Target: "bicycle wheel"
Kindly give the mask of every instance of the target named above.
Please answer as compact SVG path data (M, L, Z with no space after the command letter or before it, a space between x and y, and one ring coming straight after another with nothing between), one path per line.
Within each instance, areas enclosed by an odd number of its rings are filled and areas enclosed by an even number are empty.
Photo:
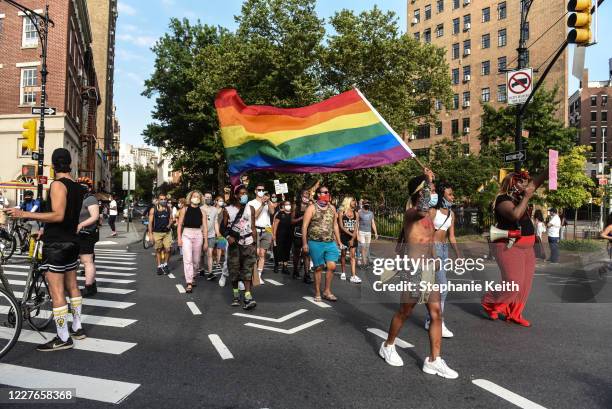
M8 291L1 287L0 288L0 358L7 354L17 341L19 337L23 323L23 317L17 301Z
M145 229L142 240L144 249L149 249L153 244L152 242L148 240L148 233Z
M6 261L12 256L17 246L15 235L5 236L4 234L0 236L0 252L2 255L2 259Z
M30 237L30 231L24 228L20 228L19 230L21 233L19 236L20 240L19 245L20 251L21 249L21 254L27 253L29 249Z
M26 302L29 312L27 316L29 323L36 329L40 331L46 328L53 319L52 308L52 302L47 283L44 276L41 272L36 271L29 292L28 300Z

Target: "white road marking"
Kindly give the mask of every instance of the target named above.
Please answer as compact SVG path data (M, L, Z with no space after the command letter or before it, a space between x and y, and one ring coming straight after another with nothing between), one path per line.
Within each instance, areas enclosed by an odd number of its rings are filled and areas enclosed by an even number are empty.
M132 255L136 255L139 253L133 252L128 252L127 250L123 249L112 249L107 248L103 249L95 249L95 252L101 252L113 254L119 254Z
M125 273L110 271L105 271L106 267L102 266L96 265L96 275L100 275L123 276L133 276L137 274L135 273ZM7 268L14 269L29 270L31 266L25 265L6 265L5 267ZM11 271L9 270L5 270L5 272Z
M118 355L123 353L137 345L136 343L125 342L87 337L86 339L75 341L74 349ZM50 340L56 336L56 333L45 332L41 332L45 339L43 340L39 334L35 331L24 329L22 329L20 334L19 341L36 344L40 344ZM14 332L6 328L0 328L0 338L10 339Z
M216 334L209 334L208 336L211 342L223 360L229 359L233 359L234 357L230 350L227 347L223 342L220 337Z
M105 300L90 298L83 298L82 303L87 306L92 306L110 308L125 309L134 305L136 303ZM23 296L23 292L17 291L13 293L15 297L19 299ZM69 303L69 297L66 297L66 299Z
M171 273L170 272L167 276L169 277L167 278L175 279L176 277Z
M101 265L103 266L107 264L114 265L135 265L138 264L134 261L127 261L123 260L119 261L115 258L110 259L112 258L100 257L96 256L95 264L97 265Z
M243 317L261 320L278 323L282 323L307 311L306 309L301 309L296 311L279 318L271 318L262 316L247 314L239 313L235 313L232 315Z
M388 333L384 331L377 328L368 328L367 331L383 339L384 340L386 340L388 336ZM415 346L401 339L396 337L395 341L395 345L396 345L402 348L412 348Z
M97 290L98 292L103 293L124 294L128 294L135 291L136 290L130 289L115 288L109 287L98 287ZM23 286L25 286L26 282L21 280L8 280L9 284ZM80 290L81 289L85 288L83 286L79 286Z
M96 246L101 245L114 245L118 244L117 242L113 241L100 241L96 243Z
M28 389L33 388L49 389L50 388L76 388L76 397L81 398L115 404L120 403L132 393L139 388L140 384L129 383L85 376L75 375L66 373L43 370L8 364L0 364L0 384Z
M96 281L102 282L106 282L123 284L127 284L135 282L135 280L117 279L105 278L97 277ZM6 275L28 276L29 272L13 271L9 270L5 270L4 273L8 274ZM81 281L85 281L85 277L77 277L77 280Z
M178 289L179 293L186 293L185 288L180 284L176 284L176 288Z
M137 270L137 267L129 267L121 266L107 265L103 265L105 266L100 266L101 269L118 270L123 270L130 271Z
M272 279L263 279L267 282L276 286L282 286L283 284L279 282Z
M473 379L472 383L523 409L547 409L542 406L523 397L490 381L483 379Z
M194 315L202 315L202 313L195 303L190 301L186 303L189 308L193 314Z
M320 323L324 321L323 319L316 319L301 325L288 330L283 329L264 325L253 323L246 323L243 325L258 328L290 335L294 334L305 329Z
M306 296L303 297L303 298L308 301L320 307L325 308L332 308L331 305L325 303L321 301L322 302L318 302L314 300L314 297Z
M85 324L105 326L116 327L120 327L122 328L138 321L133 319L118 318L102 316L82 314L81 317L81 322ZM43 310L39 312L38 318L47 318L51 316L52 312L48 310ZM7 313L10 307L6 306L0 306L0 313ZM68 321L72 321L72 314L68 313L67 316Z

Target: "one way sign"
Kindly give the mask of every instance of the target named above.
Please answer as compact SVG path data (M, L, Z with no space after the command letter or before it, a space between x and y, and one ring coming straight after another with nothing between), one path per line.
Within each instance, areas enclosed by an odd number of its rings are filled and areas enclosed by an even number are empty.
M504 160L506 163L518 161L524 161L526 158L526 153L524 150L522 150L518 151L504 154Z
M45 110L45 115L56 115L57 111L57 109L53 107L46 107ZM40 115L43 108L44 107L32 107L31 110L31 114L34 115Z

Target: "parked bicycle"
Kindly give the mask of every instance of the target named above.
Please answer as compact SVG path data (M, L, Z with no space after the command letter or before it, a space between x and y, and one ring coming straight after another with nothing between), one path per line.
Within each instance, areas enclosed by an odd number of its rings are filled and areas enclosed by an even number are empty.
M21 254L27 253L31 231L31 226L26 224L27 223L20 219L12 219L7 226L7 230L10 235L14 237L15 241L15 249ZM9 256L7 259L11 257Z
M38 332L46 328L53 319L52 310L52 301L44 273L40 268L41 263L43 242L32 236L30 243L30 250L29 255L30 267L27 273L23 292L13 292L9 284L22 284L24 281L10 280L5 276L3 265L6 258L2 257L3 262L0 266L0 358L7 354L16 343L21 332L25 320L30 327Z
M16 240L14 236L9 233L4 227L0 227L0 247L1 261L4 262L10 258L13 254L17 246Z

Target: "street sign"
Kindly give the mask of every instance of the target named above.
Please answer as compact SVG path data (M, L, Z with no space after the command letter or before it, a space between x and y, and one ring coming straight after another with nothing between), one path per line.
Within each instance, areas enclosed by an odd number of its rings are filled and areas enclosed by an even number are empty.
M599 181L599 185L604 186L602 185L607 185L608 183L608 182L607 178L600 178Z
M127 191L131 190L135 190L136 186L136 175L135 171L123 171L122 176L122 189ZM129 181L128 179L129 176Z
M54 107L46 107L45 110L45 115L56 115L57 111L58 110ZM41 107L31 107L31 114L34 115L40 115L43 108Z
M32 160L37 161L39 157L39 153L37 152L32 152L31 156L32 158Z
M527 68L525 69L508 72L506 75L506 82L508 105L522 104L527 100L533 89L532 72L532 68Z
M548 153L549 161L549 190L557 190L558 164L558 150L549 149Z
M38 176L38 183L41 184L47 184L48 180L47 176L46 176L40 175L42 176Z
M518 151L504 154L504 160L506 163L518 161L524 161L526 158L526 153L524 150L522 150Z

